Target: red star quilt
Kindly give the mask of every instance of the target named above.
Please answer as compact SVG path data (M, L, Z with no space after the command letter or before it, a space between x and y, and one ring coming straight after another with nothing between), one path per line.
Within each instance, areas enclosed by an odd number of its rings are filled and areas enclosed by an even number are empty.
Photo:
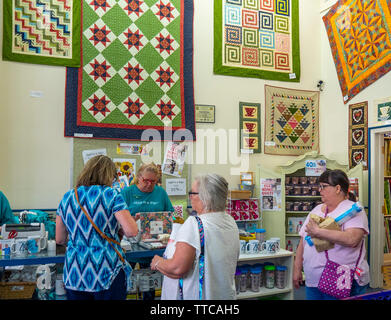
M65 136L135 140L148 140L152 135L155 140L195 140L194 98L193 85L193 2L186 0L84 0L82 16L82 68L67 68ZM170 135L165 134L169 130Z

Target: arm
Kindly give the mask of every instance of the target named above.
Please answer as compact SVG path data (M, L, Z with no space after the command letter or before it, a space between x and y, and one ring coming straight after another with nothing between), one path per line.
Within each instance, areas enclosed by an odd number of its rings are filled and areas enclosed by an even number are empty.
M124 233L126 237L133 237L137 235L138 233L138 228L136 223L134 219L130 214L129 210L120 210L115 213L115 217L123 230Z
M184 277L189 271L192 267L193 263L195 259L196 249L190 245L184 242L176 242L176 247L174 255L171 259L165 259L159 256L155 255L151 263L151 270L157 270L166 276L174 279L178 279Z
M293 284L296 289L298 289L303 280L302 276L303 258L304 246L303 242L303 238L301 236L299 244L296 250L296 254L294 262L293 279Z
M64 224L61 217L58 214L56 217L56 243L60 245L64 245L64 247L67 243L68 235L68 233Z
M366 233L364 229L358 228L350 228L343 231L322 229L311 219L310 219L306 227L306 231L311 237L315 237L320 239L327 240L333 243L336 243L343 246L350 247L354 247L358 246Z

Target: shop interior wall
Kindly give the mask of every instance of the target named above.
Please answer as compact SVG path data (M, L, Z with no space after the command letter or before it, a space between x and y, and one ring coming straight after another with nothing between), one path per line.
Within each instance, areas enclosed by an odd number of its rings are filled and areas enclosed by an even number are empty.
M218 155L219 143L216 138L215 161L207 159L208 145L202 146L201 133L208 129L214 132L226 132L237 129L239 124L238 113L240 101L260 103L262 111L261 118L262 128L264 128L264 84L284 87L309 90L317 90L316 85L320 78L326 82L325 90L321 93L320 108L320 152L345 164L347 164L347 106L343 105L335 70L320 14L320 5L318 1L310 0L300 0L300 28L301 82L291 83L248 78L222 76L213 74L213 0L195 0L194 5L194 81L195 103L216 105L216 124L197 124L199 140L194 144L193 153L204 153L204 158L192 164L192 177L205 172L216 172L226 177L233 188L239 181L239 176L230 174L239 165L231 163L229 153L239 155L238 150L226 150L227 161L221 160ZM0 61L0 144L1 148L0 165L0 188L7 196L13 209L30 208L56 208L63 194L71 187L72 151L72 140L64 137L64 110L65 68L4 61ZM274 168L295 158L261 154L250 155L249 171L255 171L258 164L270 168ZM32 91L42 92L42 97L34 97L30 95ZM0 47L2 47L2 35L3 29L0 25ZM2 16L3 4L1 0L0 5L0 15ZM229 140L228 145L238 142ZM379 83L385 84L387 77ZM376 93L382 93L380 87Z

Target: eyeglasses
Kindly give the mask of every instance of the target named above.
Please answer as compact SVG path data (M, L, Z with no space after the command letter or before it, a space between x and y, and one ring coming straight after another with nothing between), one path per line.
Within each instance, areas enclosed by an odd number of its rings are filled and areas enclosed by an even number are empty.
M194 192L191 191L187 193L190 195L188 196L197 195L199 194L199 192Z
M143 182L148 183L154 184L157 183L157 180L155 179L156 180L152 179L147 179L141 176L140 178L141 178Z
M334 185L328 184L319 184L319 191L320 191L326 188L331 186L334 187Z

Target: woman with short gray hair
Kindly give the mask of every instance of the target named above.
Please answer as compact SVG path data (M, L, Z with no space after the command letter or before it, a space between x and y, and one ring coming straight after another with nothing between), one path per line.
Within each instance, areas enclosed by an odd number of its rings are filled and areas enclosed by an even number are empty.
M228 189L228 183L223 177L216 174L206 174L196 178L189 193L193 209L197 212L196 216L189 217L176 233L173 245L167 246L163 258L156 255L152 260L151 269L160 271L164 276L161 300L168 300L187 299L185 300L236 299L234 279L235 272L239 255L239 230L233 218L225 212Z

